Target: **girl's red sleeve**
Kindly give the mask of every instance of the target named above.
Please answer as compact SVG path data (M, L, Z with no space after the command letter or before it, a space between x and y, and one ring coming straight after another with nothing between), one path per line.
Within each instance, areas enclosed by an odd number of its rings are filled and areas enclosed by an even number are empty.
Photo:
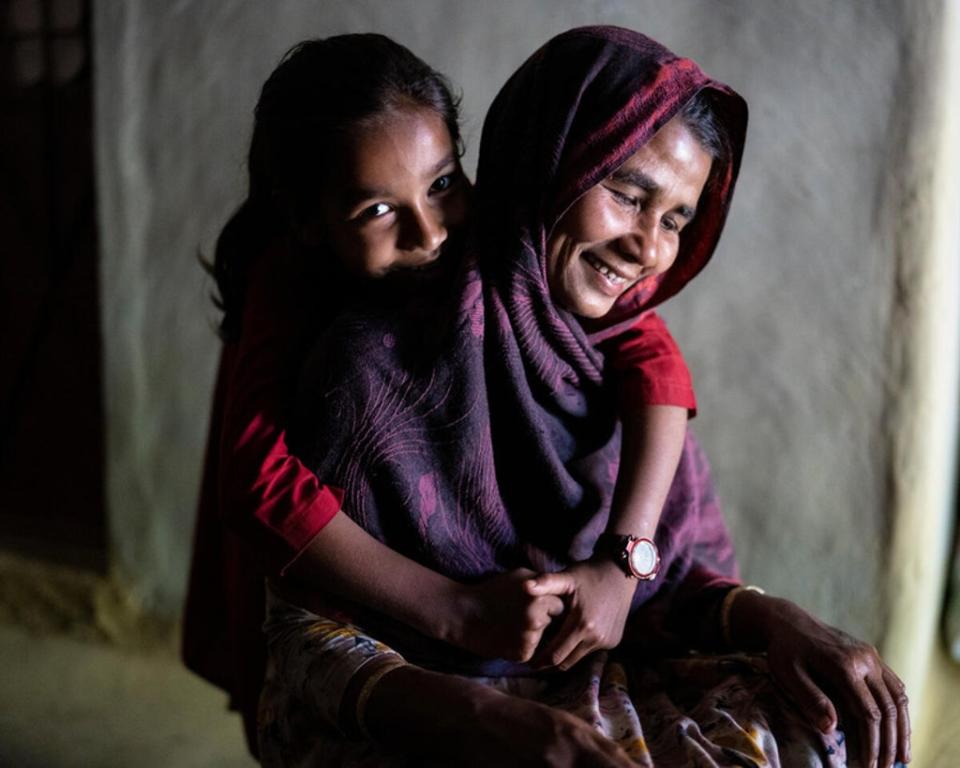
M696 402L691 375L680 350L661 317L651 310L640 315L634 324L625 331L600 344L611 370L618 377L622 403L625 407L641 405L670 405L687 408L691 417L696 414Z
M240 534L250 553L270 572L281 573L340 509L344 491L324 484L288 450L284 425L287 406L294 390L299 367L296 353L300 348L301 322L281 275L286 273L272 257L281 258L268 252L251 265L243 312L243 325L239 340L225 346L225 363L228 367L220 447L220 509L226 521Z

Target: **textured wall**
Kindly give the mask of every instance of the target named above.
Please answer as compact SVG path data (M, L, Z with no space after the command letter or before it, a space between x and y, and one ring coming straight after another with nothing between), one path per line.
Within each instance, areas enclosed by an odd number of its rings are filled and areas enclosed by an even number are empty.
M898 148L911 125L904 101L923 68L905 66L913 29L934 23L925 11L938 3L729 0L530 2L437 2L425 0L272 3L127 0L123 3L96 3L98 149L107 396L110 519L117 567L149 608L173 613L182 597L216 350L206 282L196 262L198 247L208 254L219 227L242 196L243 160L258 88L287 46L304 37L373 29L395 37L450 76L464 90L468 165L473 166L483 113L498 87L527 54L554 33L582 23L615 23L640 29L701 64L744 94L753 109L746 159L730 222L714 263L666 312L694 371L701 409L695 425L710 455L748 579L799 600L853 631L877 640L884 619L882 574L888 521L888 377L895 281L896 181L906 159Z

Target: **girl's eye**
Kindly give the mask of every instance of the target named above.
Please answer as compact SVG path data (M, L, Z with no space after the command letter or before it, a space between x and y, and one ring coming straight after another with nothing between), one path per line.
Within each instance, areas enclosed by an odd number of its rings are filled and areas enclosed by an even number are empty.
M376 203L363 210L360 218L366 219L370 219L382 217L391 211L391 207L385 203Z
M665 218L662 222L662 227L666 230L672 232L678 232L680 228L676 221L671 218Z
M454 183L454 173L449 173L441 176L434 181L429 190L434 193L443 192L450 188Z

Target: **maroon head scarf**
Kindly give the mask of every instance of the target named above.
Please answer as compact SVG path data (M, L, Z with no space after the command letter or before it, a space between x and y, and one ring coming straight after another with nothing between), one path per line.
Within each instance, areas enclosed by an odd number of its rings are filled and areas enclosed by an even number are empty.
M585 27L562 33L536 52L509 80L494 101L484 126L477 185L482 216L491 227L485 231L507 248L519 241L536 253L542 266L547 237L563 213L581 196L616 170L701 90L710 93L712 107L725 127L728 162L715 164L707 190L699 202L696 219L684 230L677 262L667 273L641 282L619 300L606 325L635 316L674 295L705 266L717 244L725 220L741 160L747 117L746 103L727 86L707 77L691 59L679 58L658 43L638 33L615 27Z
M454 578L469 581L521 565L538 571L559 569L590 556L607 519L620 455L614 396L603 375L603 359L593 343L614 334L641 311L676 292L704 266L720 236L741 154L746 116L745 103L728 88L706 77L691 60L681 59L642 35L618 27L589 27L559 35L534 54L505 85L491 107L483 132L477 188L476 233L469 249L471 266L443 296L419 297L414 309L408 302L377 301L338 320L318 348L306 372L290 441L323 481L346 489L344 511L394 549ZM657 281L636 287L618 302L601 332L588 337L575 317L553 305L547 286L544 255L550 231L563 212L583 193L610 175L701 89L710 89L729 142L728 161L717 161L693 222L685 228L676 265ZM706 463L689 437L656 537L663 557L662 577L639 585L635 605L720 582L735 571L731 543L712 494ZM361 623L420 663L488 674L517 671L505 662L481 662L420 638L380 616L355 609ZM443 314L451 293L455 297L453 318Z

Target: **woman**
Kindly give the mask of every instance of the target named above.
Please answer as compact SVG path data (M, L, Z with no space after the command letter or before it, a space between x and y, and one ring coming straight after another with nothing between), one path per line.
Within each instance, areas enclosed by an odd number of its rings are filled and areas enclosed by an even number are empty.
M622 552L601 543L617 471L618 435L601 350L642 312L674 294L705 265L719 238L738 168L747 111L738 96L646 37L616 28L587 28L560 35L537 52L502 89L485 124L477 186L478 221L473 268L459 277L450 303L435 284L414 303L379 290L368 313L343 318L316 353L331 378L306 377L295 441L320 478L351 490L346 508L362 526L396 549L449 576L468 581L523 567L548 574L535 582L542 589L585 568L610 572ZM902 684L871 649L824 625L789 602L738 588L735 563L704 460L689 438L655 539L663 562L658 579L632 583L632 608L617 652L585 655L597 642L565 633L566 619L579 608L575 591L555 627L562 641L546 639L539 661L546 672L502 659L481 659L425 639L384 617L331 598L311 607L342 622L348 620L401 652L411 665L357 631L277 601L270 621L272 674L263 701L261 731L267 764L381 764L389 750L461 764L519 764L550 754L561 765L691 764L839 763L844 756L838 716L869 765L909 759L909 726ZM769 670L756 657L737 662L709 657L663 659L692 649L766 651ZM677 259L660 275L643 270L647 251ZM714 114L719 142L698 127L702 111ZM374 738L349 743L332 726ZM632 224L618 229L616 213L625 210ZM314 434L325 435L322 450L311 444Z

